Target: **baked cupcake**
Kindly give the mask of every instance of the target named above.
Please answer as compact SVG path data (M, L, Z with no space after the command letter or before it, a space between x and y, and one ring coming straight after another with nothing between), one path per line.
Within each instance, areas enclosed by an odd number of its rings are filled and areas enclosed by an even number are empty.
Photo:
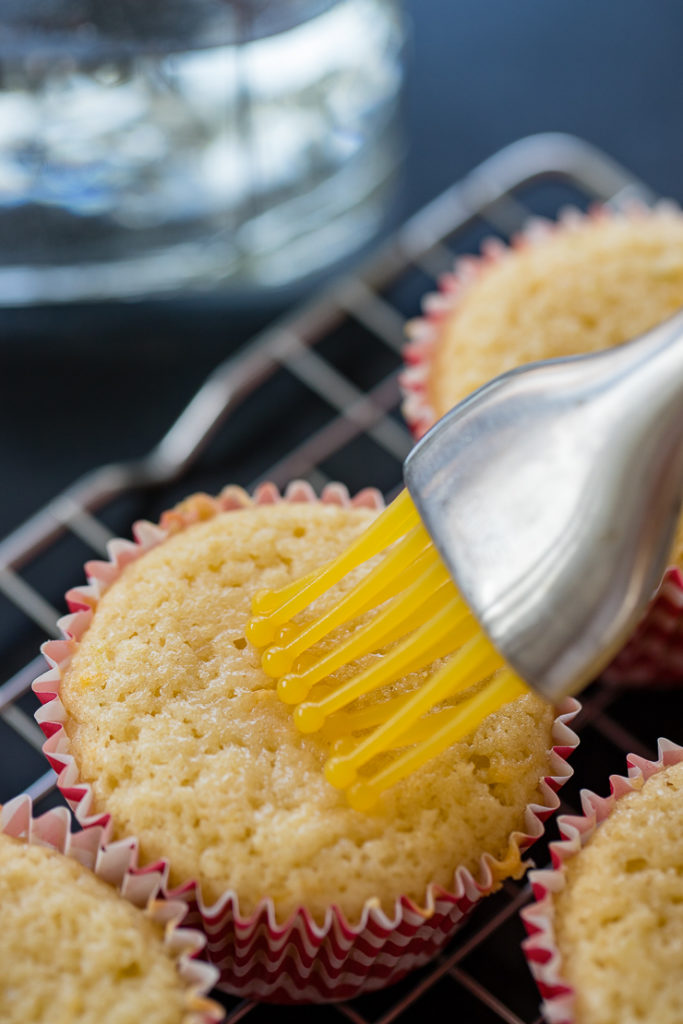
M108 823L115 837L136 836L142 862L168 862L170 890L192 902L192 920L202 924L209 937L208 953L221 971L221 986L233 993L282 1001L345 998L392 981L435 954L478 898L523 871L522 851L542 830L541 821L558 804L553 792L569 773L563 758L576 739L543 701L528 695L485 721L477 732L386 793L372 815L353 811L321 773L330 745L319 735L301 736L244 636L252 595L261 588L285 585L342 550L370 522L380 503L376 492L364 492L352 501L339 485L328 488L318 502L308 485L297 484L282 501L274 487L262 487L253 501L241 490L229 487L218 500L197 495L163 517L160 527L138 524L137 543L115 542L110 563L89 564L90 585L70 593L71 607L81 609L62 623L66 639L45 646L54 668L34 685L46 705L37 717L50 738L44 748L82 824ZM417 674L402 681L403 688L419 685Z
M462 399L499 374L533 361L586 353L612 347L642 333L683 307L683 215L673 204L661 204L653 210L639 206L619 215L601 207L588 217L573 211L564 215L557 224L536 219L508 248L496 239L483 244L481 256L459 258L453 273L441 280L439 294L426 297L424 317L410 324L406 358L409 368L403 376L405 417L419 435Z
M661 740L658 763L629 756L629 778L611 777L611 796L602 799L587 791L582 794L583 817L564 816L557 819L563 840L551 845L555 869L530 873L537 901L522 913L530 936L525 943L525 951L544 998L544 1014L551 1024L627 1024L639 1021L660 1024L679 1024L683 1016L683 748Z
M0 816L0 1018L4 1024L139 1024L209 1024L224 1019L222 1009L202 996L215 979L215 970L190 958L205 944L201 934L176 929L186 910L182 903L155 902L160 879L152 873L135 880L129 873L131 847L99 848L101 829L70 835L70 813L64 808L33 820L29 797L21 797L5 805ZM110 882L133 891L144 910L122 896Z
M683 215L675 205L663 202L653 209L635 205L622 214L600 208L587 217L572 210L556 223L535 220L508 248L496 239L484 244L481 256L458 259L454 272L442 281L439 294L426 297L423 317L409 325L410 343L405 351L407 368L403 375L404 413L416 436L420 436L454 405L495 376L528 362L591 352L617 345L642 333L683 307ZM678 569L668 572L664 594L634 640L608 670L607 677L617 682L683 679L683 580ZM672 566L683 567L683 525L679 526L672 555Z

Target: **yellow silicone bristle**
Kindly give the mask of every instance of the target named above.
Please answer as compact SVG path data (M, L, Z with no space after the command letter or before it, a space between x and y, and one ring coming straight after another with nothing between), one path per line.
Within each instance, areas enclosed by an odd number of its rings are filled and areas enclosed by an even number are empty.
M276 591L261 591L252 598L252 613L258 617L266 617L279 624L290 619L360 564L375 556L412 528L420 525L419 516L407 491L403 491L384 511L364 533L340 555L321 569Z
M370 703L354 711L344 710L327 717L321 729L321 733L333 746L333 751L338 752L335 743L342 738L346 737L355 732L364 732L380 724L403 705L411 694L401 694L386 700ZM301 710L309 706L307 701L295 709L294 716L296 722Z
M357 699L388 684L412 671L427 666L435 660L434 649L441 643L444 633L448 634L450 627L462 619L462 601L456 595L443 602L442 607L417 629L393 648L380 660L374 662L365 670L339 686L311 709L316 721L320 710L325 718ZM296 717L297 724L304 731L314 731L320 726L307 727L306 709L302 707Z
M282 699L289 703L303 699L315 684L328 676L342 665L347 664L370 652L380 650L415 628L415 614L419 609L422 618L437 611L450 601L460 602L455 589L447 580L445 569L438 564L431 567L403 593L387 604L376 617L353 632L333 649L323 652L316 658L311 651L311 659L306 667L298 665L296 671L281 678L279 692ZM271 674L265 663L274 648L270 648L263 654L264 670ZM292 702L287 695L295 691L304 693L302 697ZM430 588L432 592L425 598Z
M358 769L379 754L391 748L397 739L425 712L451 695L469 687L476 681L484 679L502 665L502 660L485 636L478 634L417 690L411 696L404 706L359 743L352 752L343 757L335 756L328 761L325 772L328 781L340 788L346 788L355 779Z
M329 740L353 732L361 732L380 724L397 711L411 697L409 692L387 700L379 700L353 710L346 708L326 716L322 729ZM442 659L452 652L454 644L452 632L446 637L442 637L427 654L402 665L396 678ZM307 709L312 706L318 706L333 689L326 687L324 693L314 701L308 700L296 707L294 715L297 725L302 732L311 731L300 724L306 721ZM459 633L462 643L476 632L476 626L470 617L462 619Z
M347 754L358 742L358 738L351 735L355 733L364 732L381 724L403 707L410 697L410 693L405 693L382 701L378 701L354 711L345 710L329 717L321 728L321 733L332 746L332 756ZM434 731L437 715L439 723L443 723L448 716L452 716L459 709L450 705L445 705L420 718L402 734L393 745L391 749L399 749L428 739Z
M428 737L416 742L388 766L369 777L354 782L347 788L347 800L354 809L367 812L375 805L381 794L434 757L475 730L487 716L518 697L530 691L525 683L510 671L503 671L480 692L451 713L443 712L443 724L438 715L434 715L433 729L424 729Z
M403 570L403 584L428 566L434 571L426 585L432 588L448 581L449 577L447 571L430 545L429 538L423 527L418 527L397 543L388 556L352 590L323 615L287 636L281 629L277 637L277 642L264 653L262 660L264 671L275 679L290 671L298 656L343 624L358 617L371 601L389 588L395 593ZM395 615L398 623L400 611L397 607Z
M465 605L422 524L408 492L404 491L346 551L326 566L276 592L262 592L253 599L253 615L245 634L255 646L265 647L261 660L265 672L276 679L279 698L294 706L296 726L305 734L320 731L333 746L324 773L333 786L346 790L350 805L358 810L369 810L385 790L473 731L487 715L528 690L525 684L508 668ZM352 570L381 554L381 558L323 614L303 622L291 620ZM426 681L409 693L392 694L387 688L414 671L422 671L435 666ZM350 675L334 676L346 666L381 652ZM330 643L330 635L344 626L348 629L337 644ZM377 757L382 767L372 771Z

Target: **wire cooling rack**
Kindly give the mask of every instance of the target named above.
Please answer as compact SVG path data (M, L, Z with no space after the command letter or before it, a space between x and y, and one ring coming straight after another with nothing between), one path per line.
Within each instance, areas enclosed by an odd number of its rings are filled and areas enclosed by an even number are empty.
M402 462L412 443L400 416L398 378L405 320L419 312L421 298L452 265L454 255L476 251L482 239L493 234L508 240L531 215L554 216L567 203L583 208L596 200L618 205L635 196L649 202L654 197L642 183L599 151L574 137L551 134L524 139L492 157L410 220L358 274L340 280L321 297L268 328L214 372L158 445L142 460L102 467L76 482L0 543L0 689L0 801L27 790L40 811L61 801L40 750L43 738L32 717L36 705L29 683L45 667L35 653L45 635L55 635L64 591L83 580L82 563L105 552L106 541L116 533L128 535L134 518L153 518L183 495L199 488L215 493L227 481L251 486L267 478L283 486L294 477L307 479L318 489L330 479L344 480L352 491L372 483L391 495L400 484ZM509 881L497 895L488 898L438 958L397 985L341 1005L290 1009L224 998L229 1022L320 1024L385 1024L414 1021L445 1009L456 1024L538 1024L538 997L519 948L524 933L517 913L529 898L528 885ZM597 684L587 692L579 725L582 741L574 760L575 778L562 792L565 811L578 808L578 791L583 784L606 793L608 774L623 771L625 752L654 756L657 736L680 727L683 698L674 690L661 690L654 701L638 691L618 692ZM532 852L537 863L544 864L547 850L541 841Z

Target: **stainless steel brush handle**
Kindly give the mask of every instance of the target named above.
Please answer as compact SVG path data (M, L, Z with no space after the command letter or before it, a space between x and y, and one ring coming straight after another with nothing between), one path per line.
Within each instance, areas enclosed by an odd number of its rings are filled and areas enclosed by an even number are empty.
M444 417L418 444L404 464L405 481L424 522L462 594L482 626L505 659L530 684L551 701L582 688L606 666L636 626L658 586L667 563L683 494L683 311L646 334L619 347L590 355L535 364L510 372L484 386Z

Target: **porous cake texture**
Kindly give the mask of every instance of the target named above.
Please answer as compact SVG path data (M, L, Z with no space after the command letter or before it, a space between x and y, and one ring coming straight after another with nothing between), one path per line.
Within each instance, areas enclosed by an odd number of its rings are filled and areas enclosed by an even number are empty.
M0 833L0 1020L5 1024L135 1024L185 1024L194 1018L187 1013L186 989L164 945L163 928L76 861L46 846L31 845Z
M441 339L434 352L434 369L429 381L435 410L439 416L481 385L502 372L532 361L590 352L614 346L647 330L683 306L683 215L669 210L635 217L608 216L570 220L518 249L507 249L471 285L441 327Z
M197 878L206 903L234 889L243 913L250 913L264 897L272 899L280 921L302 905L320 922L332 903L354 922L368 900L390 912L401 893L422 905L429 882L452 888L455 868L463 864L478 876L480 856L486 851L503 863L493 870L500 878L521 873L520 855L510 833L524 827L524 807L539 798L539 782L549 771L553 710L535 696L524 697L489 717L473 735L452 747L385 794L372 814L356 813L322 775L330 744L320 735L301 735L244 635L252 595L260 589L282 587L338 553L368 524L372 514L366 510L311 503L284 502L221 513L182 530L128 565L104 595L62 681L60 695L67 712L66 728L82 780L92 783L95 810L111 812L117 836L139 836L143 861L169 857L172 885ZM319 599L316 612L338 599L338 589ZM395 686L404 690L420 684L416 673Z
M640 790L622 796L587 844L565 863L566 886L554 899L554 929L562 960L562 974L575 990L575 1024L679 1024L683 1019L683 762L652 775Z

